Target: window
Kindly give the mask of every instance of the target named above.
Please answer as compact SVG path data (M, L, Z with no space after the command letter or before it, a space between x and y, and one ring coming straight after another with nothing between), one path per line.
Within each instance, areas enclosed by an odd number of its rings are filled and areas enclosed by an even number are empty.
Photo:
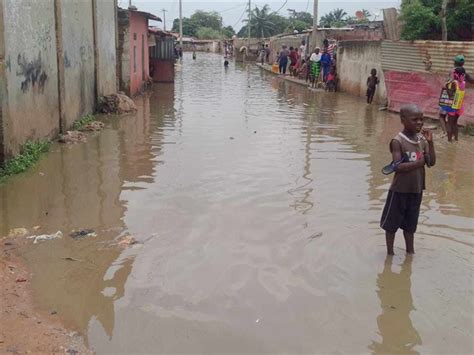
M133 57L134 73L136 73L137 69L137 50L136 46L134 46Z

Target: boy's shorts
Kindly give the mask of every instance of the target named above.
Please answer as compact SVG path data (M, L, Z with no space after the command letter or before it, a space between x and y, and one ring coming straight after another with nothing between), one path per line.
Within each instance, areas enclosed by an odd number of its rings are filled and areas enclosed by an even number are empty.
M399 228L409 233L416 233L422 198L422 193L404 193L389 191L384 209L383 211L380 225L382 229L390 233L395 233Z

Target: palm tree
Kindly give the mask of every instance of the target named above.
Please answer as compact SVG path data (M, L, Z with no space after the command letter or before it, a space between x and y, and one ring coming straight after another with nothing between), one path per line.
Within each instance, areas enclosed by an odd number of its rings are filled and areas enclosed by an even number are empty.
M338 8L321 17L320 21L320 25L323 27L340 27L345 25L346 23L347 17L346 19L347 13L342 9Z
M271 15L269 12L270 8L266 3L260 10L257 6L252 12L251 19L251 31L255 34L257 38L263 38L267 36L271 36L274 32L275 26L271 20ZM248 23L248 19L243 21Z

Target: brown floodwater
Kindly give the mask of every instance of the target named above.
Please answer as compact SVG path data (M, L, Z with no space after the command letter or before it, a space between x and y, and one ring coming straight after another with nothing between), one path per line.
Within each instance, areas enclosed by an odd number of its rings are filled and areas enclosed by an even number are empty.
M102 117L107 127L81 145L56 145L34 168L0 186L0 236L13 228L41 226L37 234L63 232L64 238L28 244L21 252L34 274L33 283L36 298L41 308L58 312L67 325L83 334L89 346L99 353L382 353L393 352L416 353L473 353L473 313L474 178L473 163L474 139L463 135L457 145L437 139L438 165L427 172L427 185L415 244L417 255L406 258L402 236L396 236L396 257L386 258L384 233L379 227L379 219L391 178L380 174L381 167L390 161L388 143L401 127L398 116L365 104L364 99L341 94L313 92L264 72L254 66L233 65L224 70L222 56L200 53L194 62L188 52L178 69L175 84L155 85L150 93L137 99L138 111L135 115ZM74 240L68 233L81 228L93 228L98 236ZM140 243L125 247L117 245L118 238L131 235Z

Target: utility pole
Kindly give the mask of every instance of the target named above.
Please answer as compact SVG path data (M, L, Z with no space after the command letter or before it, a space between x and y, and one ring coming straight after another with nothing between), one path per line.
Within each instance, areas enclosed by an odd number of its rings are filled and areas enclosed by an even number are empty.
M318 0L314 0L313 9L313 38L316 38L317 25L318 19Z
M166 31L166 14L167 10L166 9L162 9L163 15L163 30Z
M182 17L182 0L179 0L179 29L180 39L180 43L181 51L183 48L183 34Z
M251 0L249 0L249 5L248 3L249 8L248 23L248 41L249 41L248 45L250 46L251 30Z

